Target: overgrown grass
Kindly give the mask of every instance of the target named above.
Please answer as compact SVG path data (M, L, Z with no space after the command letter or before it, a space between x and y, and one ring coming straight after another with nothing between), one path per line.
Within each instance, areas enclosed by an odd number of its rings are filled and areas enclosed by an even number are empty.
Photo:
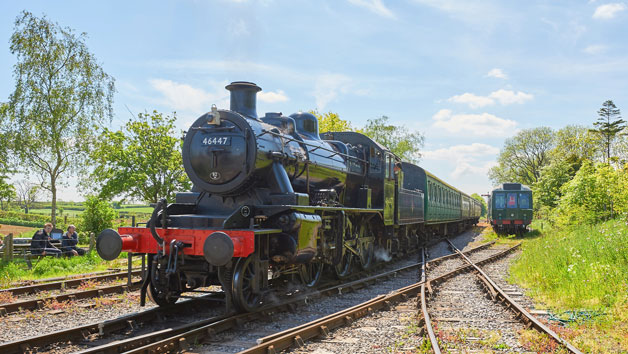
M47 257L33 260L33 267L30 271L23 262L0 262L0 287L5 288L19 281L63 276L101 271L109 268L126 266L126 253L121 254L120 259L110 262L102 260L95 251L86 253L84 256L79 256L68 258L61 258Z
M511 267L511 280L529 289L532 296L549 306L554 312L571 311L592 311L605 314L591 320L574 323L564 335L584 352L605 353L628 352L628 238L628 225L622 220L613 220L597 225L577 225L568 230L551 229L544 224L544 231L537 237L524 243L522 255ZM539 222L534 225L540 228Z

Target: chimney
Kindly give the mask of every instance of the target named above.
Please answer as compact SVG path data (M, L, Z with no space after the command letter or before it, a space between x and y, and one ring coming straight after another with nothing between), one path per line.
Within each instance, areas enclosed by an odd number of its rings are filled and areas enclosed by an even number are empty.
M253 119L257 119L256 104L256 96L257 92L261 91L261 88L254 83L241 81L236 81L226 86L226 89L230 91L230 110L235 111Z

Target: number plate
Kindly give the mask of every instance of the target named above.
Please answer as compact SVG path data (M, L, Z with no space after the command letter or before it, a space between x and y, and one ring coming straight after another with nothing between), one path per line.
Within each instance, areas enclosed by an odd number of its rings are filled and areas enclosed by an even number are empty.
M221 137L215 136L210 136L212 137L207 137L203 138L202 143L202 145L207 146L212 146L219 145L223 146L227 145L231 145L231 137L224 137L226 136Z

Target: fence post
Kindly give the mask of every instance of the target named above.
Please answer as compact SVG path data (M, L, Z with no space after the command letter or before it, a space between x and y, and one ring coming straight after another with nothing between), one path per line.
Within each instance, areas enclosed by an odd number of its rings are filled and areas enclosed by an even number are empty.
M64 226L65 224L67 228L67 220L68 216L66 214L64 217Z
M9 262L13 261L13 248L14 250L13 243L13 235L14 234L10 233L4 238L4 248L3 259L4 261Z
M89 251L91 252L95 247L95 236L94 232L90 232L89 237Z
M135 227L136 225L136 216L134 215L132 215L132 227Z

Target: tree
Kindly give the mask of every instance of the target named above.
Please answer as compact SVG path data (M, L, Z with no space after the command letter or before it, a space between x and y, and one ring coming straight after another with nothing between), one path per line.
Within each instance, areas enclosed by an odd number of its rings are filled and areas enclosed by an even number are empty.
M592 131L600 135L602 138L606 155L606 163L610 165L611 157L611 147L615 139L620 132L626 128L626 122L621 118L619 109L615 105L612 100L608 100L603 103L602 108L598 112L598 118L594 125L597 129L592 129Z
M88 232L100 233L102 230L113 227L113 221L118 217L118 213L114 210L109 202L94 196L88 196L84 204L85 208L81 215L81 222L80 226L81 230Z
M25 180L21 180L14 185L16 186L17 198L20 207L24 209L25 213L28 213L30 207L36 200L39 189L38 185Z
M64 176L69 173L75 174L86 167L86 152L100 125L111 120L114 80L105 73L86 46L86 33L76 34L70 28L62 28L45 17L39 18L25 11L15 20L15 29L10 40L10 51L18 57L14 67L15 89L9 99L8 107L4 109L3 125L17 163L40 179L41 185L52 194L52 223L56 223L56 204L58 187Z
M321 114L316 110L308 111L317 117L319 124L319 133L328 132L335 132L352 131L354 130L349 122L345 120L341 119L337 113L329 112Z
M7 183L6 178L8 177L0 175L0 210L7 210L10 203L12 201L16 198L16 194L14 186Z
M423 146L424 140L424 136L419 132L413 131L404 126L396 126L388 123L390 117L384 116L377 118L368 120L366 126L360 131L379 143L389 148L395 154L402 159L414 163L418 163L421 156L420 150Z
M484 198L478 194L476 193L474 193L470 196L474 199L475 199L481 203L481 217L485 217L487 214L487 204Z
M137 119L128 121L121 130L113 131L106 129L97 140L97 144L91 154L91 158L95 164L95 168L91 174L83 183L99 191L99 197L109 199L118 196L142 200L147 203L156 203L160 198L165 197L172 200L176 191L189 190L191 186L183 167L181 152L182 142L179 135L175 131L176 116L169 117L155 111L151 114L140 113Z
M542 167L549 163L549 151L553 148L554 140L554 133L552 129L548 127L537 127L539 128L528 129L520 131L513 137L506 140L498 158L498 165L491 168L488 173L491 180L495 185L506 182L517 182L532 186L540 177Z
M610 219L619 215L625 215L628 211L628 175L625 171L616 169L607 164L595 164L589 161L585 161L580 169L573 178L561 188L562 197L559 202L556 211L558 221L563 225L586 224L593 224Z
M575 175L577 171L566 159L556 159L546 166L542 168L541 175L532 188L534 193L535 207L537 209L542 207L553 208L557 206L558 202L562 196L561 187L572 179Z
M600 156L598 148L599 148L600 138L597 134L586 127L578 125L569 125L555 132L554 137L554 146L550 153L550 158L552 161L561 160L565 161L571 165L574 170L574 174L579 169L584 160L594 161Z

